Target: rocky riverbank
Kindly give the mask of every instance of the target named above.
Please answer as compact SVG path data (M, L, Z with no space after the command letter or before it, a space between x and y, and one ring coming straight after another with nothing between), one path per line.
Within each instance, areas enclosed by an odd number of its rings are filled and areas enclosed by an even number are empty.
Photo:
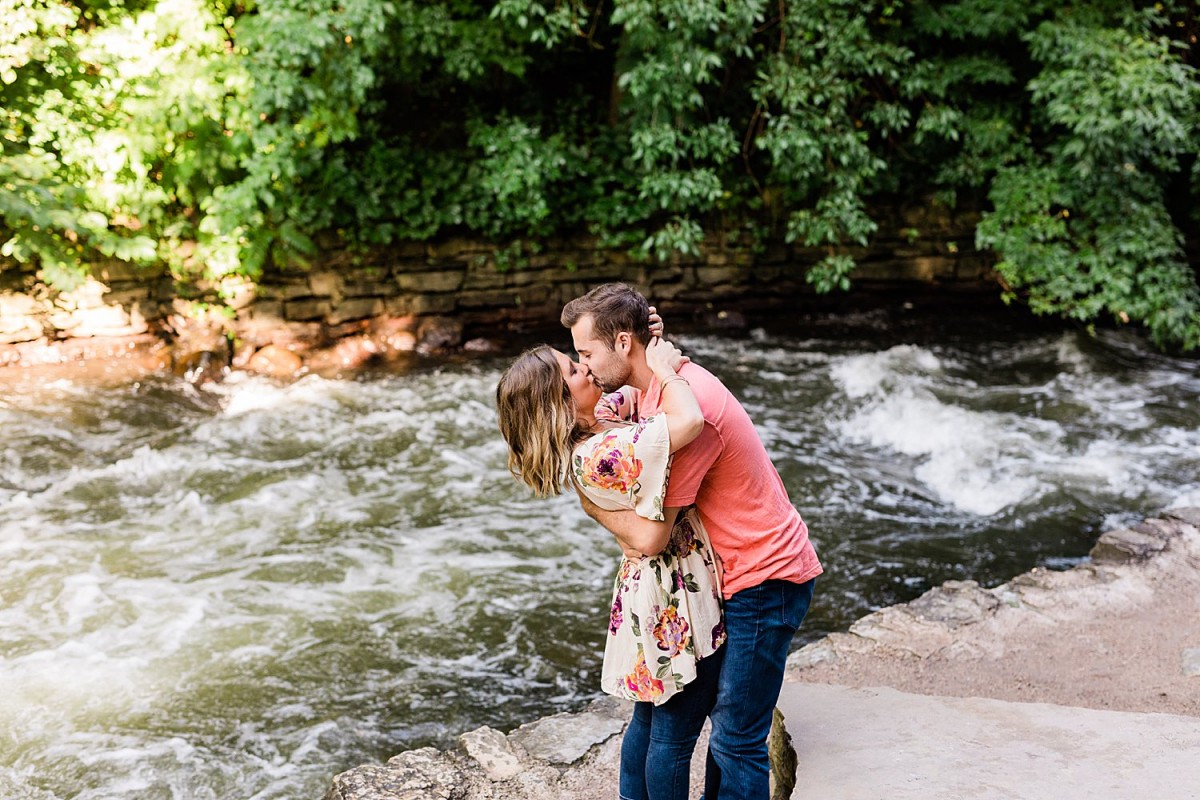
M1099 709L1161 712L1200 717L1200 508L1173 509L1133 527L1104 533L1086 562L1064 572L1035 569L993 589L968 581L946 583L911 602L874 612L842 632L813 643L792 654L786 695L810 683L892 687L916 694L1026 701ZM337 776L324 800L516 800L520 799L605 800L614 796L620 735L628 715L628 705L605 699L578 714L561 714L524 725L508 734L484 728L462 735L458 749L446 752L428 748L400 754L386 764L360 766ZM803 758L799 765L787 731L803 742L803 720L780 721L773 744L777 797L789 797L792 785L805 783ZM693 763L693 796L699 795L703 740Z

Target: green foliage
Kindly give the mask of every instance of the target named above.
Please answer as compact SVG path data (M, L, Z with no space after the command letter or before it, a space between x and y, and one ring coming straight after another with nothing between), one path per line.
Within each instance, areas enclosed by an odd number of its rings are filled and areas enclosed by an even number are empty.
M1023 296L1035 312L1059 314L1089 323L1103 316L1144 323L1158 344L1200 347L1200 290L1184 255L1182 234L1172 221L1165 193L1168 180L1200 143L1200 86L1195 69L1176 58L1169 38L1154 33L1161 21L1151 14L1108 20L1070 10L1037 26L1024 37L1041 70L1028 84L1045 133L1039 149L1017 163L999 170L988 194L994 208L979 227L978 241L1002 254L998 269L1008 286L1009 297Z
M69 6L32 0L4 0L0 6L4 37L0 41L0 223L6 232L0 255L22 262L38 262L48 283L69 289L80 280L84 255L101 254L139 263L155 257L156 239L134 233L142 226L135 215L144 208L158 208L164 196L153 182L153 165L146 157L144 132L123 127L137 109L137 100L126 88L138 78L130 73L151 68L152 61L168 54L136 52L85 23L95 14L81 15ZM133 26L126 39L143 42L149 32ZM131 70L119 75L112 66L123 58Z
M869 210L881 203L929 199L984 211L976 242L996 252L1008 299L1090 324L1106 317L1143 324L1162 345L1200 346L1200 298L1180 231L1200 223L1200 87L1194 38L1200 30L1195 3L1095 0L1067 6L1036 0L613 0L104 0L66 4L48 0L0 0L0 256L38 265L47 281L66 287L99 255L135 262L166 261L181 280L305 264L316 255L315 235L334 231L351 247L461 235L491 239L498 268L519 268L540 238L586 232L648 260L691 254L727 240L788 240L821 252L806 277L818 292L846 290L854 272L851 247L868 243L878 227Z

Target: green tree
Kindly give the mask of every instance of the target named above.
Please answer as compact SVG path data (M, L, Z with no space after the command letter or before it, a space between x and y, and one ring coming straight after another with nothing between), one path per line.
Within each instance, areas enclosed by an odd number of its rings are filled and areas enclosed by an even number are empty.
M976 243L995 252L1006 298L1089 324L1110 318L1144 325L1161 345L1200 346L1200 297L1181 231L1200 226L1200 136L1195 3L1095 0L1067 6L1039 0L662 0L241 0L0 0L0 254L39 266L47 281L66 287L98 256L168 263L181 281L304 263L315 253L315 236L333 231L350 247L463 235L491 240L499 254L534 249L543 238L587 232L649 261L698 251L703 241L781 239L824 250L806 276L819 292L848 288L855 264L849 254L876 233L871 208L926 199L983 212Z

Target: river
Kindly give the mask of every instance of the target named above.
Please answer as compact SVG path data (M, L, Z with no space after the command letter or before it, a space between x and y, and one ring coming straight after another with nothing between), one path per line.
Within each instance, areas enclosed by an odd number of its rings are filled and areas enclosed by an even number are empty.
M618 548L566 497L539 502L507 475L491 398L507 356L421 361L403 373L371 372L340 380L310 376L286 385L242 374L200 389L168 377L116 383L0 377L0 795L41 799L319 799L335 772L425 744L451 746L460 733L485 724L504 729L596 698L607 599ZM1130 333L1043 329L1023 333L1006 328L1013 318L901 324L887 315L868 313L798 330L756 330L738 336L685 331L677 340L693 358L726 380L753 416L828 569L797 646L952 578L994 585L1034 566L1066 568L1082 560L1099 532L1175 505L1200 505L1200 361L1158 354Z

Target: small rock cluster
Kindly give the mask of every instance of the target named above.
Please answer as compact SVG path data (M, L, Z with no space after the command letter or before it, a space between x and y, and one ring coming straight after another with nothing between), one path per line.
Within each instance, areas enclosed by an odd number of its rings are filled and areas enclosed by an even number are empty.
M504 800L520 798L582 798L596 796L596 777L608 782L609 789L598 796L606 796L615 792L619 736L628 721L631 705L609 698L598 700L582 712L558 714L523 725L507 735L486 726L460 736L458 748L447 752L429 747L398 754L383 765L364 765L337 775L324 800Z

